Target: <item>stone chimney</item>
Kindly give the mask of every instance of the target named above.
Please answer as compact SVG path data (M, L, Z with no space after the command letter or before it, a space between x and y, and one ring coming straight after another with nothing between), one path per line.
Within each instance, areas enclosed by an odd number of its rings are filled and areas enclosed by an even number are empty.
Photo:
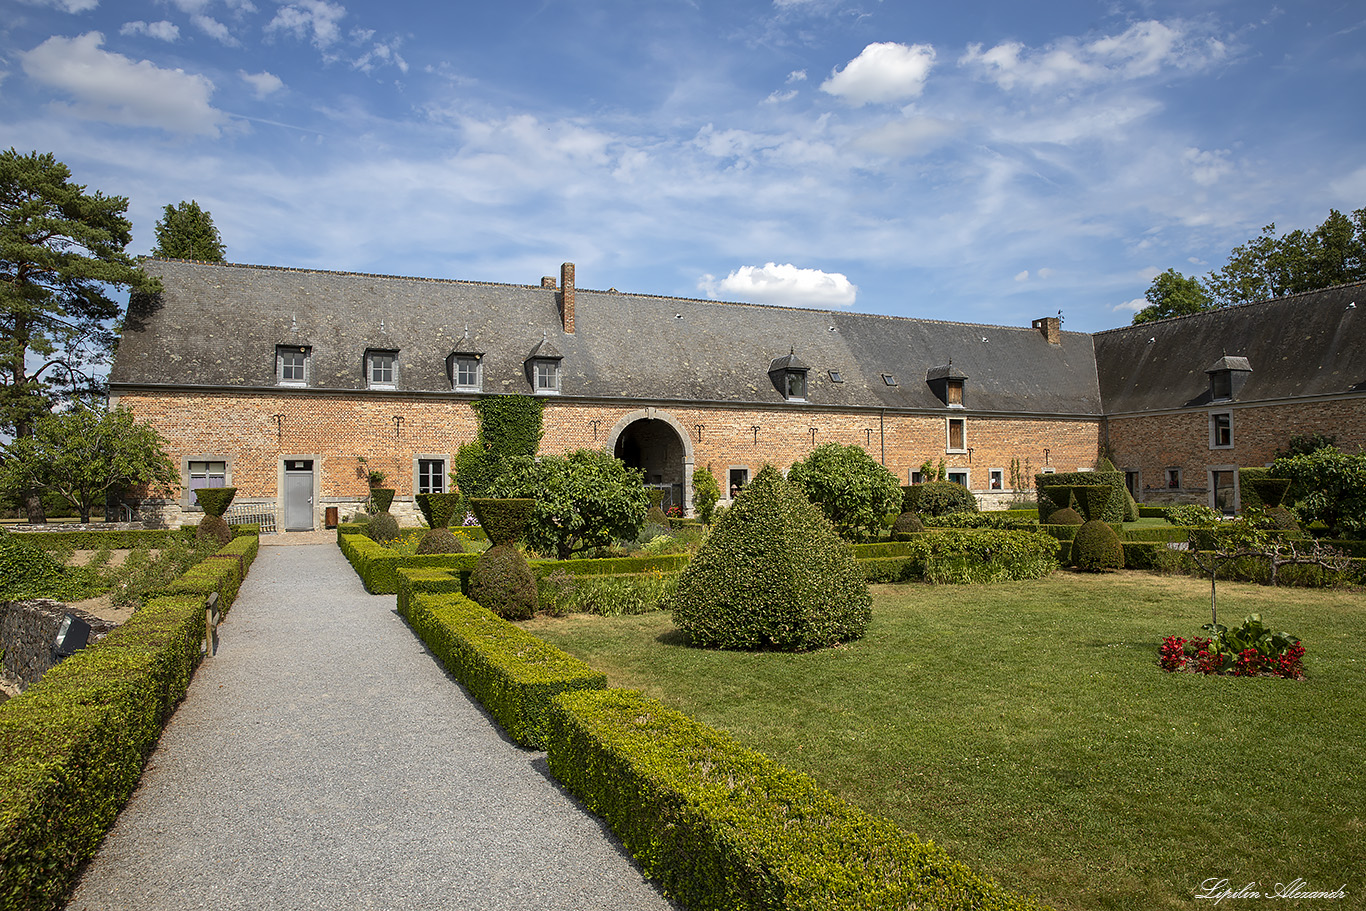
M544 276L541 280L541 287L544 289L556 289L556 279L552 276Z
M575 267L573 263L563 263L561 269L560 314L562 318L564 332L568 334L574 334L575 285L574 281Z
M1047 317L1033 320L1032 327L1042 333L1049 344L1054 345L1061 345L1061 319L1057 317Z

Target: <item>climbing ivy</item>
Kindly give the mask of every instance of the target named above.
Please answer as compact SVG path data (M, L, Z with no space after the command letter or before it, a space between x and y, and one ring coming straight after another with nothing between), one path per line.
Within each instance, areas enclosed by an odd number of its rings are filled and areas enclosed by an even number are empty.
M486 497L491 486L505 470L510 461L520 458L530 459L535 456L543 433L542 419L544 402L540 399L524 395L499 395L476 400L472 405L480 424L476 439L463 445L456 454L452 479L466 497Z

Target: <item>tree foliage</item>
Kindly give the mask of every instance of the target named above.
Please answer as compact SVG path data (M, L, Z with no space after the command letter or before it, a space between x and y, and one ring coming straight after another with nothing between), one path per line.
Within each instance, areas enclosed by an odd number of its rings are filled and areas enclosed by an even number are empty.
M37 418L48 410L56 397L97 394L102 384L94 369L105 363L116 339L114 322L123 310L106 292L121 287L154 293L160 285L144 274L124 251L131 238L131 224L125 217L127 198L86 192L85 187L71 182L69 169L50 154L20 154L12 148L0 154L0 429L22 438L29 435Z
M158 257L223 263L225 256L225 247L209 212L201 208L195 200L187 202L182 201L177 205L166 205L163 216L155 226L156 245L151 254Z
M613 541L636 538L651 504L641 472L600 450L579 449L562 456L544 456L536 460L523 456L509 461L504 472L490 484L491 497L533 498L537 501L525 534L525 541L533 550L564 560L590 549L612 545Z
M693 504L698 516L704 524L710 524L716 505L720 498L720 486L709 468L699 467L694 470L692 477L693 489Z
M855 540L865 535L876 536L880 531L885 517L899 512L902 494L897 477L857 445L844 445L832 442L816 447L805 460L793 463L787 476L825 515L844 539Z
M17 438L0 452L0 487L10 491L33 489L54 491L79 511L82 522L89 522L92 508L103 508L108 492L148 485L166 492L179 486L179 471L165 454L165 441L150 426L137 423L129 410L118 408L108 412L102 408L78 406L69 411L48 414L36 420L31 436Z
M1350 454L1326 445L1309 453L1280 458L1274 461L1270 470L1271 476L1291 479L1290 495L1294 500L1295 510L1305 522L1322 521L1334 536L1360 537L1366 530L1366 452Z
M1193 314L1212 308L1213 302L1196 277L1188 277L1171 268L1155 277L1144 296L1150 304L1133 315L1133 325L1162 319Z
M493 496L493 483L516 461L535 457L543 432L543 400L531 396L517 395L500 395L477 400L472 405L480 424L476 439L462 445L455 454L452 478L465 498L481 498Z

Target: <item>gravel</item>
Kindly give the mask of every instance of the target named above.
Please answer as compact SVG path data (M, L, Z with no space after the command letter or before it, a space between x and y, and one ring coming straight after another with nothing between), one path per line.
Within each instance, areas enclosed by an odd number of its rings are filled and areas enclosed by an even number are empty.
M263 548L221 632L217 655L206 659L165 731L134 796L86 870L67 907L71 911L185 911L189 909L461 909L467 911L510 909L676 909L643 875L605 826L560 789L546 771L544 754L522 749L507 739L394 613L395 597L368 595L334 544Z

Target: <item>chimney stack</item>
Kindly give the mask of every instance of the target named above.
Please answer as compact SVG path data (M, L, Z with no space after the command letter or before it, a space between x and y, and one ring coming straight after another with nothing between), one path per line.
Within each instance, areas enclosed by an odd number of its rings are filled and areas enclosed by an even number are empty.
M556 279L552 276L544 276L541 280L541 287L545 289L556 289Z
M1042 333L1049 344L1054 345L1061 345L1061 319L1057 317L1047 317L1033 320L1032 327Z
M564 333L574 334L574 324L575 288L574 280L575 268L574 263L562 263L561 271L560 314L562 318Z

